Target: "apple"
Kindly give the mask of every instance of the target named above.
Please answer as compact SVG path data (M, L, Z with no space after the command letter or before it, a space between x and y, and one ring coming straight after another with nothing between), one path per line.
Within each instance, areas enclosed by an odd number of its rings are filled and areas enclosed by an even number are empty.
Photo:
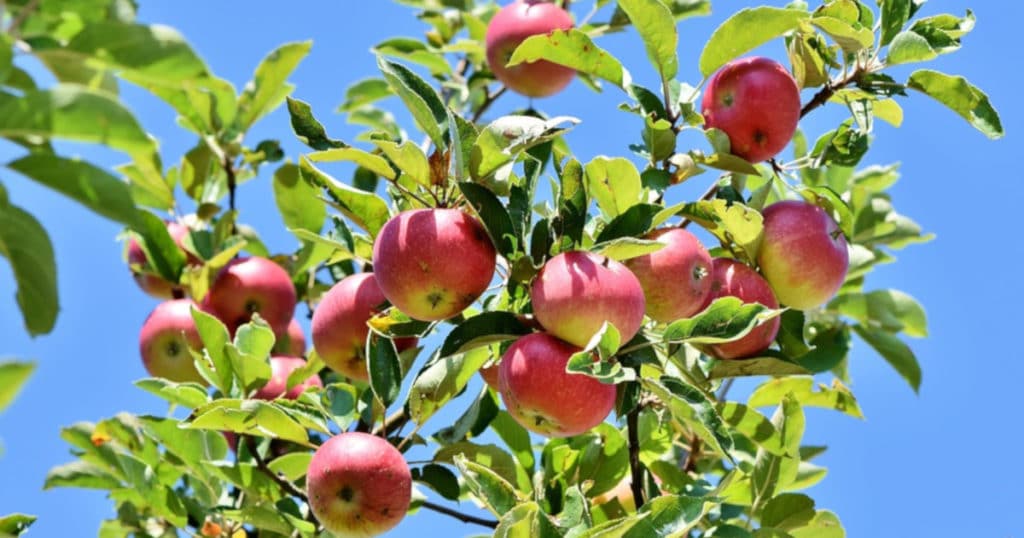
M498 379L500 364L494 364L490 366L481 368L479 372L486 384L495 390L499 389Z
M496 251L485 229L478 221L461 210L436 208L404 211L388 220L379 232L374 245L372 258L376 280L385 298L404 313L417 320L432 321L447 319L460 313L482 295L492 280L496 262Z
M660 250L638 257L629 259L624 262L637 278L643 288L647 315L656 321L667 323L694 315L702 308L710 291L711 281L710 276L712 260L710 254L693 234L683 228L667 228L653 231L645 239L656 240L667 245Z
M531 286L531 300L535 318L546 331L576 346L584 346L606 321L615 326L623 344L634 337L642 325L645 309L644 291L637 277L622 263L597 254L581 251L572 251L559 254L547 261Z
M169 299L173 297L175 292L180 290L176 283L169 282L157 274L153 273L153 269L149 267L145 252L136 238L132 237L128 240L127 256L129 265L138 266L141 270L132 270L132 275L138 286L146 293L156 298ZM169 234L181 250L186 253L182 247L182 243L189 230L186 226L174 221L167 221L166 225ZM201 263L194 256L188 254L188 263Z
M160 377L175 382L196 382L207 385L197 370L190 350L201 350L203 345L191 313L192 301L185 299L178 299L162 302L149 314L142 327L139 338L140 351L145 369L152 377Z
M773 309L778 308L778 302L767 281L758 273L743 263L727 258L715 258L712 265L711 282L711 291L706 306L718 298L729 296L737 297L745 303L758 303ZM705 352L719 359L735 359L753 356L767 349L775 339L780 326L780 318L776 317L759 325L741 339L730 342L705 346Z
M801 113L800 90L794 78L785 67L771 59L760 57L748 57L729 62L709 79L702 103L702 111L705 121L705 128L718 128L727 134L731 144L731 152L751 162L760 162L775 156L789 143L795 132Z
M485 40L488 65L498 80L517 93L530 97L547 97L562 91L574 79L575 71L571 68L543 60L522 63L512 67L505 67L514 51L524 40L533 35L546 34L555 30L568 30L573 28L573 21L568 12L553 3L536 0L516 0L499 11L489 22Z
M293 371L306 366L306 361L301 358L286 356L271 356L270 361L272 375L268 382L253 395L254 399L271 400L281 397L292 400L297 399L304 390L310 387L323 387L321 379L315 374L286 391L288 378Z
M566 373L566 366L570 357L581 349L545 333L533 333L517 339L504 354L498 368L498 381L499 391L510 415L526 429L549 437L565 437L582 434L603 422L615 405L616 385L605 384L587 375Z
M326 530L340 536L353 537L369 537L384 533L394 527L405 517L410 505L412 489L410 470L401 453L381 437L359 432L344 432L329 439L315 451L308 468L307 477L307 494L311 511Z
M368 272L348 276L337 283L321 298L312 318L312 339L315 350L329 368L350 378L364 380L368 379L365 356L365 348L369 329L367 322L372 316L383 311L387 305L387 300L381 291L374 273ZM395 338L394 343L399 352L416 346L417 338Z
M763 210L764 236L757 259L760 269L781 303L795 309L806 310L820 306L832 298L845 281L849 263L847 244L844 235L830 215L820 207L803 201L787 200L772 204Z
M306 347L306 340L305 335L299 323L293 318L289 323L285 334L280 336L276 341L273 349L273 353L295 357L301 357L305 355Z
M268 259L260 257L234 259L220 270L205 300L206 307L227 325L232 334L242 324L249 322L253 313L258 313L269 325L276 336L285 335L293 315L296 303L296 292L290 277L285 269Z

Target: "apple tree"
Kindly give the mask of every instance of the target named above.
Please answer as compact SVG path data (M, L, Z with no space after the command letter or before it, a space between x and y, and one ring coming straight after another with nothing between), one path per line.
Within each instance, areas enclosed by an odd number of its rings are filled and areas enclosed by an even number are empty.
M49 159L18 171L44 182L66 171L56 189L75 197L70 185L117 183L124 209L128 261L140 288L162 300L141 330L142 361L152 376L135 384L172 406L165 416L123 414L61 431L76 459L51 471L45 486L106 490L117 516L101 523L101 536L372 536L408 522L409 512L432 510L493 536L610 537L778 537L845 536L839 517L802 492L825 476L814 460L825 448L803 444L806 406L862 417L847 374L848 351L856 341L868 345L917 391L922 371L904 337L927 336L924 309L908 294L868 284L873 267L894 261L891 252L931 238L897 210L887 190L899 177L895 166L864 165L875 122L901 123L900 99L929 96L993 139L1003 135L998 116L985 94L962 77L922 68L901 81L886 73L891 66L923 62L958 49L975 16L921 15L922 2L841 0L743 8L724 20L695 59L678 55L678 28L711 9L708 0L539 1L399 0L426 26L423 38L396 37L374 44L380 75L349 85L340 111L364 131L348 142L333 137L286 80L310 49L310 43L288 43L268 54L241 92L212 73L181 37L169 29L122 20L84 18L44 41L27 33L52 31L46 9L26 14L16 46L35 54L58 48L84 72L32 102L36 89L5 97L24 109L83 98L81 105L60 108L45 126L65 128L108 96L119 80L145 88L171 106L198 142L170 166L137 124L107 132L67 130L39 134L107 143L133 157L121 179L31 148L27 159ZM586 129L586 120L539 109L500 111L510 91L537 98L563 91L576 78L595 91L621 92L622 123L641 136L620 154L581 161L573 153L571 130ZM291 252L270 252L235 203L236 188L254 178L268 178L283 222L299 245ZM600 42L605 33L632 31L647 53L657 84L644 88ZM251 125L282 103L306 152L287 161L278 142L248 140ZM803 133L799 120L825 106L849 110L849 116L826 133ZM756 57L753 50L775 40L785 44L786 59ZM740 399L729 391L737 377L756 377L761 384ZM708 185L699 199L682 199L677 186L686 181ZM309 343L294 318L297 306L313 318ZM177 188L195 207L187 214L173 202ZM684 134L700 135L701 147L683 148ZM702 80L679 80L694 61ZM402 124L385 106L403 107ZM131 3L111 1L110 15Z

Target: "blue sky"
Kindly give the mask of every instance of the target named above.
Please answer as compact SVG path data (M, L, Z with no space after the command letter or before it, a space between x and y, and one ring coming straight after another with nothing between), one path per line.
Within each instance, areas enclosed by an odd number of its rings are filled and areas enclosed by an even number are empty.
M1023 300L1021 270L1024 248L1018 238L1017 206L1024 195L1018 161L1024 114L1018 95L1022 79L1013 44L1024 9L1016 2L947 0L927 3L922 13L975 11L979 23L961 51L929 64L936 69L965 76L989 93L1009 134L992 143L956 116L920 94L901 102L907 117L900 130L878 123L875 144L864 163L901 163L902 179L892 191L897 209L938 235L934 242L897 253L899 263L879 269L869 279L868 288L898 288L915 296L928 309L931 337L912 343L925 371L921 394L915 395L883 361L859 343L851 357L852 387L868 420L862 422L834 413L808 410L807 442L831 445L819 463L829 467L828 477L811 491L819 506L836 511L852 536L1022 536L1024 525L1016 515L1024 473L1015 449L1021 436L1014 411L1024 368L1016 306ZM155 302L135 288L122 261L117 227L58 195L0 170L12 201L34 213L50 233L57 252L62 311L54 333L32 340L21 328L10 270L0 263L0 355L37 359L40 367L19 399L0 418L0 513L19 511L41 516L31 536L90 536L113 507L99 492L73 490L41 491L46 470L70 459L58 429L77 421L101 419L121 411L162 414L163 403L130 385L145 374L138 355L137 333ZM376 73L370 45L394 35L420 35L423 27L407 9L390 1L359 2L305 2L302 7L230 2L142 2L141 20L178 27L217 74L242 87L265 52L286 41L313 39L313 51L293 76L297 98L310 102L333 136L350 140L355 132L333 113L349 83ZM551 115L573 115L584 121L567 139L584 160L600 154L623 155L639 136L637 119L614 108L625 97L612 88L598 95L576 82L562 95L534 103ZM296 242L283 228L272 200L269 171L240 190L241 218L257 228L272 251L293 251ZM145 127L159 139L165 163L174 161L196 141L175 125L172 110L139 90L125 86L122 93ZM719 1L713 17L687 20L680 27L681 80L698 82L697 57L705 39L739 2ZM603 37L598 43L618 55L639 82L650 86L654 76L635 33ZM407 520L390 535L402 537L446 528L444 535L469 535L477 530L436 515L421 513ZM250 139L279 138L292 159L301 153L282 109L258 124ZM838 124L847 112L835 105L812 115L802 125L811 139ZM64 151L112 166L125 157L92 146L64 145ZM696 197L713 177L708 174L679 187L678 197ZM510 97L498 103L489 117L526 105L524 98ZM781 58L781 47L773 43L759 52ZM18 153L4 144L0 156L6 163ZM578 2L577 12L588 10L591 2Z

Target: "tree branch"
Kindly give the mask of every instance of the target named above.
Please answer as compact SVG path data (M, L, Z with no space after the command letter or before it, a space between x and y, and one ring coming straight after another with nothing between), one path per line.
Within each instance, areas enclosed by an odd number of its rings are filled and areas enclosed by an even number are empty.
M825 104L836 92L857 81L865 72L858 67L850 75L845 78L835 82L829 81L813 96L811 100L802 107L800 114L801 119L815 109Z
M401 428L411 419L403 407L386 418L383 423L372 430L373 435L386 437L390 435Z
M230 157L225 152L223 159L222 166L227 176L229 195L229 206L230 210L234 211L236 207L236 190L237 184L236 171L233 163Z
M443 514L450 516L464 523L471 523L493 529L498 526L498 521L481 518L460 512L456 510L424 500L421 505L424 508Z
M634 499L635 506L639 509L644 503L643 472L639 459L639 448L638 419L641 406L638 405L627 414L627 428L628 440L629 462L631 473L631 488Z
M18 13L18 14L12 21L8 28L7 33L16 39L19 37L21 26L25 21L38 7L42 0L30 0Z
M308 499L305 493L299 489L292 483L271 470L264 459L260 455L257 448L249 436L245 436L246 441L258 469L259 469L281 487L282 491L289 495L299 498L308 503Z

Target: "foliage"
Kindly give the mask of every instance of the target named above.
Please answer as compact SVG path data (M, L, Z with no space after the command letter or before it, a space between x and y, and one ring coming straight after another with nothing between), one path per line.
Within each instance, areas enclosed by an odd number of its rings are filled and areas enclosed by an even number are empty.
M425 487L450 500L473 500L497 519L465 519L494 528L498 536L844 536L838 517L799 492L821 480L827 471L811 462L825 448L804 445L805 407L823 407L862 418L845 372L853 334L879 353L917 391L921 368L902 336L926 337L925 310L905 292L870 288L866 278L876 266L894 261L891 252L932 239L913 220L897 212L887 190L899 179L896 166L862 166L876 119L899 125L903 115L897 100L916 90L947 106L988 137L1003 136L1001 123L986 95L961 77L919 68L902 83L885 73L891 65L923 62L958 49L974 22L973 14L916 17L921 2L882 0L876 9L859 0L741 9L711 36L695 65L703 76L768 41L784 40L795 78L814 94L801 113L823 106L844 105L851 116L812 143L798 132L792 161L751 164L732 154L721 132L702 130L699 84L681 82L676 33L687 17L708 13L708 0L596 0L593 12L573 30L529 38L511 57L510 64L545 59L571 67L594 90L615 85L642 134L630 158L600 156L585 164L574 158L564 136L581 120L529 111L483 120L504 91L486 66L482 38L496 5L480 1L403 0L427 26L423 40L393 37L374 46L381 75L349 86L339 112L366 129L351 143L334 139L286 81L310 48L310 43L288 43L269 53L241 92L215 74L173 29L136 23L132 0L40 2L10 0L0 63L0 135L25 147L26 154L7 167L125 225L143 247L150 268L201 301L218 269L240 252L270 255L234 205L235 189L284 157L276 140L248 141L245 133L261 118L286 101L293 132L311 151L273 170L273 192L284 223L301 246L273 258L288 269L303 302L313 305L332 283L368 267L373 240L385 221L399 211L431 205L459 206L479 215L501 256L500 282L471 309L446 322L417 324L393 309L370 321L375 333L366 351L371 383L352 381L324 371L325 389L308 391L295 401L250 399L266 377L267 346L227 340L227 330L213 317L195 314L206 349L195 360L213 389L149 378L138 386L188 412L158 417L127 414L62 430L77 459L52 470L44 485L107 490L118 517L101 523L102 536L173 536L176 528L208 536L317 536L319 528L302 493L311 450L332 433L353 429L384 435L402 448L432 452L430 461L413 464L417 508L447 510L426 500ZM603 331L591 342L600 362L570 361L570 371L617 385L616 418L572 439L547 439L531 436L503 410L490 387L460 399L477 370L493 363L510 340L531 330L529 284L546 259L570 249L594 250L622 260L652 250L640 237L664 225L700 225L721 243L714 254L756 261L763 206L796 195L833 214L850 244L850 273L838 295L822 309L773 311L723 299L690 319L646 326L619 349L617 333ZM57 313L54 262L45 231L0 188L0 252L13 265L26 325L33 335L50 331ZM136 84L169 104L198 143L171 165L116 95L122 83ZM657 91L637 85L621 61L594 43L632 25L660 80ZM760 357L722 362L702 354L700 345L737 339L775 315L783 327L773 347ZM130 158L117 174L55 153L50 138L106 144ZM201 263L187 265L160 219L173 210L178 187L194 204L185 249ZM701 199L668 204L672 187L709 169L721 172ZM438 349L398 354L386 339L411 334L441 338ZM40 89L13 58L33 54L61 83ZM727 398L733 378L768 376L745 402ZM701 130L709 146L682 151L676 146L680 132ZM455 424L433 424L430 419L447 404L466 408ZM31 519L13 515L0 520L0 533L17 534ZM334 178L320 167L338 161L352 164L351 180ZM399 125L382 102L405 106L413 124ZM634 506L608 494L625 485L635 501ZM237 455L229 451L224 431L240 434Z

